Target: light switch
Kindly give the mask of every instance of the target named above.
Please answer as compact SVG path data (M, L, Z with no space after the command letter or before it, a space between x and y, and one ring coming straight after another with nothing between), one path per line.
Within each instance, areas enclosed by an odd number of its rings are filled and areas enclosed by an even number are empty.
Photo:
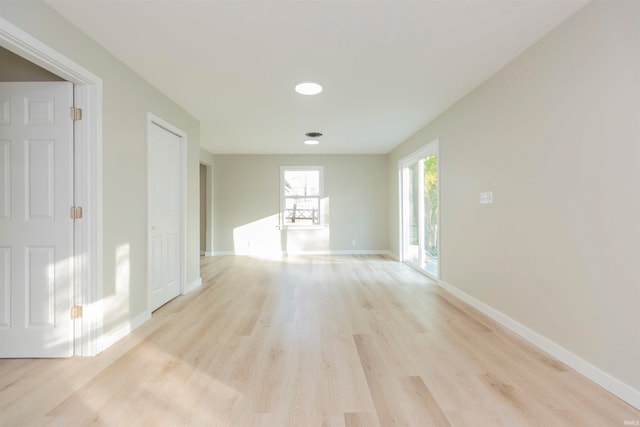
M480 204L492 204L493 202L493 193L490 191L486 192L481 192L480 195Z

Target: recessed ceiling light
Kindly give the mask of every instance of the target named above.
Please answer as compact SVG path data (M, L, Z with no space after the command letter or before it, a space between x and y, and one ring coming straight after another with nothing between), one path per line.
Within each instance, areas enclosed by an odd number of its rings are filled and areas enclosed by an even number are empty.
M309 145L316 145L320 143L318 142L320 141L316 140L308 139L310 140L306 140L305 139L304 144Z
M322 86L316 83L310 82L304 82L296 85L295 88L296 92L297 92L304 95L315 95L321 92L322 90Z
M320 132L309 132L305 134L305 135L310 138L317 138L322 136L324 135Z

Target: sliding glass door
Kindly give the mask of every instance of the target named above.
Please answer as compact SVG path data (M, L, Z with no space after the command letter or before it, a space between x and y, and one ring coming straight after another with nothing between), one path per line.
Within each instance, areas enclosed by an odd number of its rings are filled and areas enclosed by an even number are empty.
M434 141L422 149L399 162L401 202L401 246L402 260L408 264L425 272L433 278L439 278L439 208L438 141Z

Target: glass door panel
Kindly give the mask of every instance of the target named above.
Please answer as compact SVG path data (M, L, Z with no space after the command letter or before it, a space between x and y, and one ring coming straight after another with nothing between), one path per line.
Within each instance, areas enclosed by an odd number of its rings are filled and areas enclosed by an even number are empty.
M405 169L407 196L407 203L406 208L407 212L406 249L405 255L406 261L420 265L419 252L419 235L420 237L419 222L420 213L419 204L419 164L415 163Z
M424 201L423 217L424 227L423 225L424 234L423 259L421 264L422 268L432 275L438 277L438 196L438 169L437 154L431 154L422 161L423 165L423 169L424 189L423 193Z
M429 275L435 278L439 278L439 181L437 142L434 143L400 163L401 179L401 199L402 227L401 231L402 243L402 257L403 261L415 267L423 270Z

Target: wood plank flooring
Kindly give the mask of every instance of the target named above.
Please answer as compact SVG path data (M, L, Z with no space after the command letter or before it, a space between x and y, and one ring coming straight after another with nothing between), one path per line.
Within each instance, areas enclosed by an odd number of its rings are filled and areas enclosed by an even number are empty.
M345 427L430 426L623 426L625 421L640 420L640 412L503 329L438 288L430 280L406 266L379 256L303 256L274 260L239 257L202 258L203 287L160 308L145 325L95 358L74 358L62 360L0 360L0 425L82 425L117 426L148 425Z

